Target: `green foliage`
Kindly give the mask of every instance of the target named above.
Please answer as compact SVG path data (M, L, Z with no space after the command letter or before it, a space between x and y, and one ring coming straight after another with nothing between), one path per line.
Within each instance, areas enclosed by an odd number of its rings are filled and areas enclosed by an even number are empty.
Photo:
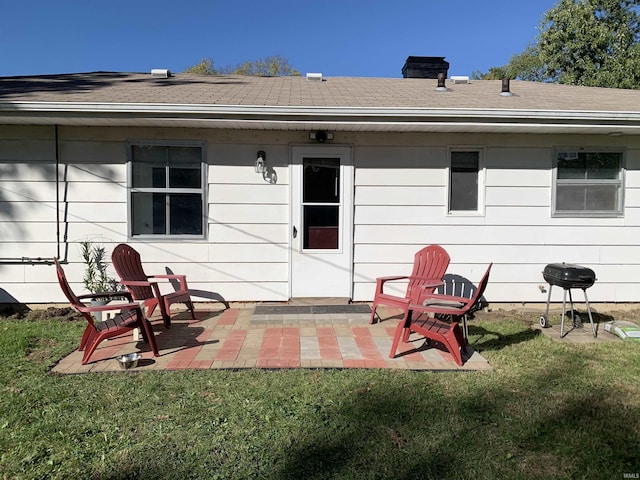
M301 73L291 67L287 59L279 55L275 55L254 61L248 61L236 67L231 73L239 75L264 76L299 76Z
M636 8L639 2L630 0L562 0L544 16L538 43L540 59L545 66L545 74L550 80L568 84L605 87L640 88L640 18Z
M105 248L99 245L94 245L92 241L87 240L80 242L81 249L81 253L85 266L85 273L83 278L83 282L86 289L91 293L111 292L120 290L120 286L117 280L109 277L107 273L107 264L105 260L106 253Z
M493 79L501 76L526 80L556 82L574 85L640 89L640 17L638 0L561 0L544 15L536 42L528 46L525 51L512 57L507 65L500 67L493 67L486 73L475 72L476 78Z
M185 73L208 74L206 75L219 74L245 75L247 76L269 76L273 77L280 76L299 76L301 73L290 66L288 59L279 55L275 55L253 61L248 61L234 67L228 66L217 69L214 66L214 61L211 59L202 59L199 63L184 70Z
M508 64L501 67L491 67L486 73L478 72L474 72L473 78L477 79L492 80L497 80L505 78L519 79L530 81L546 81L543 72L544 66L542 62L536 45L529 45L522 53L512 56Z
M127 372L56 376L45 373L52 360L76 348L85 322L2 320L0 340L0 474L7 479L91 478L96 479L236 479L240 478L291 479L387 479L462 478L487 479L574 478L609 479L637 473L640 447L640 348L635 344L618 342L584 345L553 341L518 321L474 322L470 325L470 342L490 361L493 371L436 373L393 370L228 370Z
M212 75L220 73L215 68L213 59L208 58L204 58L198 63L192 66L185 69L183 73L190 73L206 75Z

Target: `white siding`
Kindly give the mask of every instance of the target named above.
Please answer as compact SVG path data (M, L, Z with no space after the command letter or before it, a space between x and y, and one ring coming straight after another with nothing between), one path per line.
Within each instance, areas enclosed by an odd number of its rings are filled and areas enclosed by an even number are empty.
M58 253L57 237L61 238L60 252L71 262L64 267L76 292L83 293L79 241L92 238L110 251L116 243L128 242L141 253L147 273L185 273L196 300L259 301L287 301L289 289L290 186L289 171L290 145L307 142L307 132L225 131L189 129L59 127L60 207L57 211L54 127L0 126L0 258L0 302L12 299L26 303L64 301L51 265L9 264L7 260L29 257L51 258ZM640 301L640 139L632 137L603 138L598 136L373 134L336 132L336 143L345 142L353 146L355 171L354 206L354 301L371 301L376 276L410 273L414 252L430 242L442 245L452 256L450 271L477 283L489 262L495 262L486 295L490 302L546 302L542 270L547 263L566 261L587 265L595 270L599 281L588 291L591 302L631 302ZM143 241L127 238L127 142L147 140L184 140L204 142L207 161L207 230L205 239L172 241ZM621 218L551 218L552 163L555 146L591 146L617 146L626 148L625 209ZM447 148L466 146L482 148L485 169L482 213L473 215L447 214ZM267 151L267 161L277 174L277 183L269 184L252 169L257 150ZM562 296L559 288L553 299L560 302Z
M551 218L551 207L553 147L557 145L599 145L599 137L569 138L542 136L486 136L478 143L478 137L469 135L468 141L449 138L453 145L466 144L484 148L485 184L483 214L448 215L446 209L448 191L446 173L446 144L440 149L425 141L422 156L414 146L394 149L394 162L386 161L390 155L385 147L356 147L356 186L354 264L354 300L371 300L376 276L410 274L414 252L430 243L442 245L451 255L450 273L459 274L477 283L490 261L494 263L486 296L490 302L546 302L546 294L539 287L549 288L541 275L545 264L564 261L583 264L596 270L598 281L588 292L591 302L635 302L640 300L640 280L637 273L640 269L640 152L637 139L627 139L625 206L625 215L620 218ZM561 302L562 290L557 287L552 300ZM397 294L402 292L406 284L393 287ZM575 292L576 301L584 301L581 292ZM611 146L611 139L604 139L602 145Z
M236 133L183 130L59 127L60 210L56 210L55 136L53 127L0 127L0 256L5 260L0 265L0 302L14 300L26 303L64 302L52 265L14 265L6 262L24 257L50 258L57 255L57 213L61 219L61 239L66 235L67 243L61 242L61 255L71 262L64 267L73 288L79 293L85 293L81 281L83 274L79 245L82 240L91 239L103 245L109 254L116 243L128 242L140 252L147 274L172 272L186 274L195 300L286 300L288 296L288 224L289 220L288 159L288 140L281 145L267 146L271 135L255 134L255 146ZM129 141L162 140L186 140L205 141L208 166L207 212L208 216L207 240L143 242L127 238L127 146ZM261 149L268 150L267 160L278 174L277 184L268 184L253 170L256 152Z
M24 257L52 257L56 251L56 231L55 144L53 140L53 127L34 127L2 126L0 130L0 257L7 259L20 259ZM31 265L8 265L4 262L0 267L0 302L22 302L26 299L33 299L44 292L55 278L50 276L53 272L41 266Z

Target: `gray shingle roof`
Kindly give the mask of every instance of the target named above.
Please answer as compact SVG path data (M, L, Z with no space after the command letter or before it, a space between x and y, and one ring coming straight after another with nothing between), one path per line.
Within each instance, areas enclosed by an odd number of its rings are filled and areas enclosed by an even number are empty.
M188 74L175 74L168 78L154 78L147 74L94 72L96 73L24 77L0 77L0 102L75 102L230 105L398 108L451 108L518 109L585 111L640 111L640 90L624 90L584 87L517 81L511 81L512 97L500 96L501 81L470 80L468 84L448 84L446 92L436 92L436 80L428 79L327 77L322 81L309 81L304 77L213 76Z
M628 127L640 127L640 91L584 87L517 81L511 81L512 96L501 96L501 81L470 80L468 84L448 83L446 92L436 91L437 80L427 79L330 77L320 81L310 81L303 77L207 76L181 73L167 78L154 78L150 74L95 72L89 73L0 78L0 122L10 122L11 117L31 118L43 110L51 117L72 107L87 116L93 112L104 117L105 110L134 113L141 119L162 111L194 119L204 117L213 120L223 113L238 122L244 118L265 121L266 117L276 113L289 122L343 120L363 123L366 116L367 121L406 122L437 118L439 122L460 122L462 117L482 118L484 122L513 120L535 122L590 120L602 123L621 123ZM67 120L73 116L66 112Z

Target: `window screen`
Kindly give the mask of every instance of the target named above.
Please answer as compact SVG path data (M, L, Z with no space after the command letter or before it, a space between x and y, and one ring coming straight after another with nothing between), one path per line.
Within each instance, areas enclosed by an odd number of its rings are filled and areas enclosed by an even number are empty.
M130 204L131 232L133 236L142 235L191 235L202 236L204 232L204 192L202 147L196 146L134 145L131 152L131 193Z
M479 151L453 151L451 154L451 160L449 184L449 211L477 211L479 206L478 196L479 192Z

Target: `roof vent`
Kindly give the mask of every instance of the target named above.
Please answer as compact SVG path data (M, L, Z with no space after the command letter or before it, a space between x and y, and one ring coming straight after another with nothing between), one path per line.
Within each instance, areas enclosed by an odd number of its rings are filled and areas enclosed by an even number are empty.
M507 78L503 78L502 81L502 89L500 95L503 96L512 96L513 94L510 90L510 80Z
M309 81L321 81L323 80L323 76L322 73L307 73L306 75L306 79Z
M469 80L469 76L451 76L450 79L452 83L457 84L466 84L470 83Z
M171 73L170 70L166 69L152 69L151 72L151 76L155 78L167 78L171 77Z
M447 91L445 80L446 75L442 72L438 74L438 79L437 84L436 91Z

